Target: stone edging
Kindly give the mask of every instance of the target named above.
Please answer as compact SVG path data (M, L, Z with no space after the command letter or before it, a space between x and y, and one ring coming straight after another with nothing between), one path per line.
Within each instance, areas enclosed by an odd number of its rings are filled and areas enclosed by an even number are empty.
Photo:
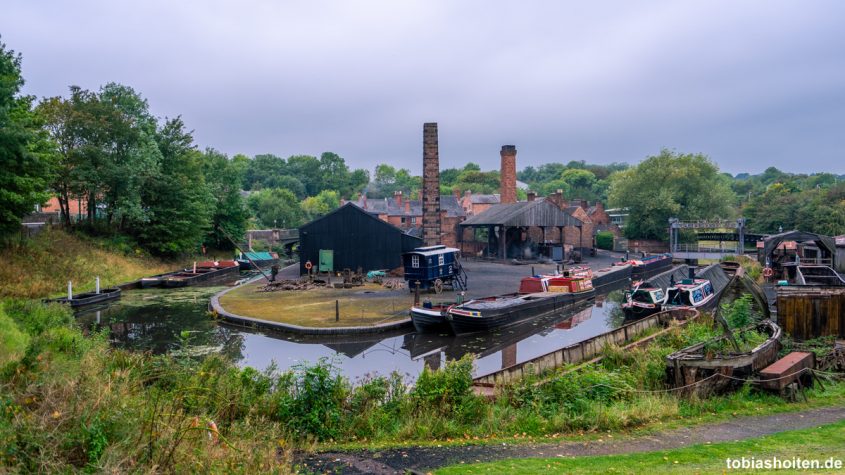
M219 302L219 298L230 291L253 282L264 277L258 276L240 285L228 288L212 296L209 302L209 311L226 322L242 326L267 329L309 335L341 335L378 333L412 326L410 317L399 321L369 326L337 327L307 327L271 321L234 314L225 310Z

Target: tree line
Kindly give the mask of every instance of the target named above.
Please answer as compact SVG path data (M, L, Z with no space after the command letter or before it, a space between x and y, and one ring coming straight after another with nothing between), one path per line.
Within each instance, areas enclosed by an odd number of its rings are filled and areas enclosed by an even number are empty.
M22 94L21 56L0 43L0 168L0 241L18 234L22 217L33 211L34 206L56 196L62 209L63 225L93 233L126 235L156 254L178 254L197 249L202 243L221 248L229 247L227 235L240 239L248 227L295 227L332 211L345 199L354 199L362 191L372 198L390 197L397 191L417 200L423 180L408 169L378 163L372 176L366 169L351 169L340 155L328 151L319 156L295 155L285 159L272 154L228 156L211 148L200 151L181 117L159 119L151 114L147 100L131 87L111 82L94 91L71 86L67 97L36 98ZM601 165L575 161L524 167L516 177L542 196L561 190L566 198L600 201L629 211L625 234L632 238L665 239L668 220L672 216L683 220L748 217L748 229L766 234L793 228L830 235L845 234L845 177L829 173L793 174L770 168L758 175L722 173L708 156L664 150L634 166L623 163ZM461 167L441 170L441 193L496 193L500 188L499 170L484 171L474 162ZM85 215L78 221L71 220L75 199L86 203ZM525 200L525 190L519 190L519 197Z

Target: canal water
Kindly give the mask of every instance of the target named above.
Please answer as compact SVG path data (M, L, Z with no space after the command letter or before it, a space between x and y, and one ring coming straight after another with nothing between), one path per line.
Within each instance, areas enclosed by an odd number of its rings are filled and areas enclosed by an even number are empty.
M280 370L328 357L352 382L376 374L386 375L396 370L413 381L425 366L438 367L447 360L459 358L468 352L477 354L476 375L481 375L515 364L592 337L622 324L624 319L621 307L622 291L618 290L561 314L543 317L488 334L457 337L453 335L418 334L412 329L381 334L338 337L313 337L266 331L251 330L219 323L212 318L207 310L209 298L224 287L190 287L182 289L150 289L125 291L120 300L108 306L84 311L76 316L83 328L108 328L113 346L159 354L171 351L185 351L194 355L220 353L239 365L265 369L273 363Z

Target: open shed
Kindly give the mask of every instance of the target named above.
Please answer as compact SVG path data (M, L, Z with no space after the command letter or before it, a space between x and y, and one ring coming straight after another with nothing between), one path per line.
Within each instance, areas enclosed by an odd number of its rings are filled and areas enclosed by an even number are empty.
M762 248L758 258L762 266L773 268L776 276L793 276L795 266L826 266L833 267L836 254L836 247L834 238L823 235L794 230L764 237ZM790 244L795 243L790 247L780 246L785 243ZM793 252L788 252L790 248Z
M544 200L491 205L491 207L479 214L469 218L459 225L463 228L486 229L487 248L485 253L488 257L511 258L521 258L525 256L525 250L541 245L547 245L547 231L554 229L559 230L560 242L558 246L563 246L564 228L571 226L582 230L583 222L563 211L553 203ZM531 228L540 230L540 242L533 242L530 237ZM592 236L583 236L581 247L592 242Z

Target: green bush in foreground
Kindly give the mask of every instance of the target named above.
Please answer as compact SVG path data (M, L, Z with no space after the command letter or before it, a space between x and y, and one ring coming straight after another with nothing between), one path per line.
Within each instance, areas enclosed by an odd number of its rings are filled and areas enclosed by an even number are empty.
M282 472L290 470L288 450L313 444L393 442L547 436L558 433L634 428L652 422L738 411L783 410L789 405L779 398L745 389L736 394L704 400L682 400L664 391L665 356L674 350L713 336L712 321L699 321L669 331L646 348L630 350L607 348L601 363L579 369L563 368L540 381L529 377L503 389L502 396L493 401L476 396L472 390L472 358L449 362L441 370L424 370L412 388L399 375L373 376L353 384L328 360L302 365L285 372L239 368L219 355L193 359L181 352L159 356L110 349L104 332L85 337L65 308L24 301L4 301L0 307L0 327L6 330L3 335L4 356L0 364L0 466L24 472L96 471L227 472ZM810 393L842 401L842 385L829 385L826 392Z

